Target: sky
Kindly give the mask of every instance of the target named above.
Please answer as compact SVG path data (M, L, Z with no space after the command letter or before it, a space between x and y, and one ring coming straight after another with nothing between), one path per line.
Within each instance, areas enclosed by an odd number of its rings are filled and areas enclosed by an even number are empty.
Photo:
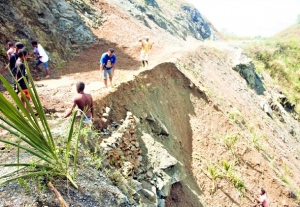
M300 13L300 0L185 0L194 5L199 11L203 15L215 26L218 31L226 30L227 32L232 33L237 36L248 36L252 37L256 36L269 37L274 35L284 29L296 23L297 17Z

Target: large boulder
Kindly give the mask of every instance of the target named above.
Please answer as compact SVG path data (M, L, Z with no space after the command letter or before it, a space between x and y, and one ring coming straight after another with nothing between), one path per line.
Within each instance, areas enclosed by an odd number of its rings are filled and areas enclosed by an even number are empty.
M256 93L260 95L264 93L265 89L264 87L261 79L255 71L255 67L252 61L253 60L246 55L241 49L237 48L235 48L235 51L233 59L233 67L232 65L233 70L237 71L246 81L249 86L256 91Z
M157 26L167 31L171 34L180 38L185 39L189 36L191 36L199 40L202 40L210 38L215 40L217 37L214 30L210 27L208 23L197 9L193 7L188 4L182 4L179 2L173 1L165 2L167 1L149 0L142 1L138 0L113 0L115 4L117 4L123 8L127 11L134 17L139 20L149 28Z
M24 43L27 49L31 50L31 40L37 40L45 49L51 59L52 64L58 63L70 59L73 55L86 48L94 41L94 36L90 29L82 19L73 6L65 1L57 0L40 0L24 1L12 0L10 1L0 1L0 20L3 24L0 31L0 40L3 46L8 40L15 42L20 41ZM1 54L0 62L5 62L5 55Z

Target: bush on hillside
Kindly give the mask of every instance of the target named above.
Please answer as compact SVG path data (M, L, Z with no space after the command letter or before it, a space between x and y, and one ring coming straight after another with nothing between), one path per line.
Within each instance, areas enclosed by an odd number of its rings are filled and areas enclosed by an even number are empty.
M300 101L299 97L300 87L300 71L299 73L300 65L300 43L298 38L289 37L282 39L272 39L262 40L258 42L249 43L245 49L249 55L254 61L255 66L260 70L256 72L265 71L269 73L271 77L275 80L276 84L280 85L283 91L291 102L296 105L295 109L298 114L300 111Z

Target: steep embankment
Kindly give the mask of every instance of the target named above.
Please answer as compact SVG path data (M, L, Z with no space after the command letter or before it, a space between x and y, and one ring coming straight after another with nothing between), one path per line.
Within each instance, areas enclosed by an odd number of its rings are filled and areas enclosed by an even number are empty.
M38 89L45 103L55 100L56 106L64 106L64 102L72 98L72 90L65 86L72 86L84 77L88 79L87 88L95 98L95 106L96 114L95 127L100 130L100 135L89 136L89 148L93 149L98 146L106 153L106 159L102 161L102 171L115 172L106 174L93 170L97 163L91 164L82 161L78 181L83 189L95 182L93 178L101 179L107 176L123 191L114 190L115 194L96 194L97 191L109 188L109 182L102 180L102 187L95 186L89 191L72 191L73 198L68 203L85 206L86 202L96 203L105 198L113 206L128 203L141 202L153 206L165 204L167 206L213 206L223 204L227 206L240 206L251 205L257 188L262 186L266 189L272 205L294 204L293 196L297 191L299 168L297 164L299 145L296 139L299 133L298 122L281 113L284 123L275 118L281 114L279 110L272 120L259 106L263 96L259 96L247 86L246 81L233 69L233 60L239 59L241 54L232 48L219 45L217 50L208 43L179 57L174 63L163 63L134 77L125 69L119 69L116 79L117 88L106 91L100 86L96 70L69 75L58 89L50 82L55 80L43 81L43 86ZM122 175L134 183L136 192L127 194L118 180ZM87 52L100 49L96 45L80 55L72 64L82 64ZM52 196L39 198L39 202L46 204L56 202ZM66 197L68 189L55 183L59 191ZM132 112L133 117L128 116L129 124L122 124L128 111ZM223 167L225 161L230 167L230 174L225 173ZM85 182L86 172L97 174ZM19 194L23 191L17 188L6 195ZM87 159L85 154L88 148L82 148L82 160ZM7 196L7 202L14 203L13 196ZM34 201L34 194L27 195L27 199ZM287 129L294 128L294 138ZM13 186L9 185L2 189L6 192ZM6 158L15 150L8 150ZM217 177L213 184L213 175L223 175ZM54 131L63 130L64 126ZM130 198L128 202L124 194ZM60 115L54 109L53 113ZM245 199L241 199L242 192ZM130 80L123 83L124 79Z
M150 157L145 133L157 142L162 143L164 148L179 162L174 168L180 172L173 183L170 193L166 200L167 206L180 206L187 202L189 206L215 206L221 203L225 206L247 206L251 204L258 188L263 187L267 189L269 198L272 205L292 204L293 200L290 197L291 192L296 193L299 180L296 175L300 170L297 164L299 146L297 141L284 129L288 126L300 130L297 122L291 118L285 117L286 124L278 122L276 118L273 120L259 107L263 98L247 87L241 76L232 69L233 65L230 59L240 58L233 48L227 48L223 50L214 49L207 45L207 47L201 47L201 52L193 52L179 60L188 60L183 65L181 61L177 62L184 75L172 63L162 64L149 71L141 73L135 80L121 85L118 90L95 103L105 111L104 107L108 107L112 110L111 116L104 118L105 122L120 120L128 110L139 120L137 136L142 147L147 147L142 156ZM105 129L107 124L103 123L101 118L98 123L100 128ZM145 161L142 166L147 166L145 172L152 168ZM224 163L229 164L229 171L225 173ZM159 190L155 192L161 200ZM242 194L247 199L239 199ZM192 62L193 68L188 67ZM156 180L155 174L151 179ZM157 157L158 163L161 158ZM288 183L285 187L284 182ZM102 117L101 113L97 114ZM170 176L174 176L174 172Z
M94 70L84 73L78 70L76 74L71 74L72 68L76 65L89 68L86 61L86 53L92 53L106 47L100 42L81 54L78 60L73 62L69 69L64 70L68 75L69 82L65 82L60 88L55 88L56 83L51 85L56 90L48 90L51 84L38 90L43 91L45 100L49 97L55 100L55 107L66 106L63 102L71 99L72 89L65 89L65 85L73 86L77 80L88 79L87 88L95 97L96 113L95 127L100 130L102 135L94 137L92 143L98 143L104 149L113 151L107 154L107 162L103 162L103 169L118 169L122 171L125 163L133 165L130 178L139 182L142 188L138 187L137 192L144 203L150 203L157 205L158 200L172 206L179 206L183 203L187 203L191 206L209 206L224 203L228 206L235 206L251 205L257 188L263 186L267 191L271 203L280 205L285 202L291 205L294 201L288 197L295 195L299 181L297 176L299 169L297 163L299 148L297 140L299 135L299 124L285 112L280 109L280 103L274 111L273 119L266 114L260 107L267 104L276 105L275 92L266 91L260 96L246 84L253 83L251 71L253 68L245 58L241 50L229 47L225 44L205 43L194 50L187 51L175 61L171 55L169 60L175 63L163 63L150 70L139 74L135 71L130 71L125 68L120 68L115 78L115 82L118 87L109 91L104 91L97 77L98 71ZM127 135L121 136L123 141L116 141L110 137L124 118L127 111L131 111L136 121L136 128ZM170 161L165 162L170 167L160 172L157 168L163 160L168 160L159 152L161 148L166 150L166 156L175 158L178 162ZM231 178L221 170L225 162L229 164L231 169ZM220 174L222 178L217 178L215 182L215 189L211 189L213 172ZM247 83L233 68L243 68L243 76L248 78ZM121 59L120 66L127 63L126 59ZM247 199L239 199L242 192ZM61 110L53 110L57 115ZM50 83L44 80L44 84ZM162 183L160 179L167 181ZM290 136L291 128L293 132Z
M287 40L293 38L298 38L300 34L300 24L295 24L291 26L280 32L273 36L273 38L281 39L285 39Z
M186 41L170 35L170 31L166 31L145 17L152 30L141 20L136 20L132 14L125 12L127 7L101 1L94 3L95 9L102 10L105 20L100 30L94 28L93 31L98 40L86 50L82 52L61 70L55 70L55 79L37 82L39 94L50 119L59 117L64 112L74 93L74 84L82 79L86 84L86 92L91 92L95 100L95 110L97 115L94 124L99 133L85 133L89 137L81 139L78 177L79 191L69 187L67 182L59 179L52 181L70 205L79 206L135 206L141 203L148 206L252 206L258 188L262 187L266 189L271 205L297 205L295 197L299 189L299 137L300 131L298 122L292 119L277 101L277 93L262 87L251 63L242 51L222 43L199 42L189 36ZM59 205L54 196L40 185L31 180L28 193L28 186L23 183L23 188L15 182L1 188L1 194L5 199L1 204L10 206L19 205ZM111 46L115 48L118 58L118 63L114 80L115 88L104 89L99 76L99 55ZM137 40L144 35L150 35L150 40L155 43L150 55L150 70L139 69L139 44ZM67 121L58 122L53 119L53 133L61 140L65 140L65 131L68 126ZM4 146L1 156L1 161L11 161L18 150ZM132 4L153 12L156 6L141 4ZM3 131L2 135L10 139L10 135ZM150 1L157 4L161 1Z

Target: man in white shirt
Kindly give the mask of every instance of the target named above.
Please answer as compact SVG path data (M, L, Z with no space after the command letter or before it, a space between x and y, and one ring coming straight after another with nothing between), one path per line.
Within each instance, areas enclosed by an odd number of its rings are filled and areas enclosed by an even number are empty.
M36 62L36 70L33 72L37 72L38 70L38 66L42 63L43 63L46 73L46 77L44 78L50 78L49 68L48 63L49 58L44 49L41 45L36 42L38 41L32 41L32 46L34 47L34 51L33 51L32 55L35 54L37 55Z

